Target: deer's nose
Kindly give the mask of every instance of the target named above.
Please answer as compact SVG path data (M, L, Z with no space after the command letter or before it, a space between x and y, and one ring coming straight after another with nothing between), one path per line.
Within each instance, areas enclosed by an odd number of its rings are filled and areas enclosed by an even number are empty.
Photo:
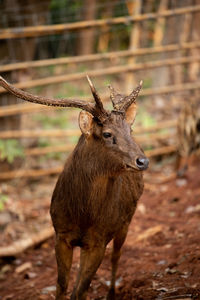
M149 164L149 159L145 157L138 157L136 160L136 165L140 170L144 170L147 169L147 168Z

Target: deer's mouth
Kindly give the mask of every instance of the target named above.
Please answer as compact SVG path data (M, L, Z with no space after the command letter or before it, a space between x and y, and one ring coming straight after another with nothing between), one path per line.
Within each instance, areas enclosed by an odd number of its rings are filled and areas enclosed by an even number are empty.
M136 167L131 165L126 164L125 167L126 170L129 171L134 171L135 173L135 171L139 172L141 170Z
M135 171L143 171L147 169L149 164L149 159L145 157L139 157L135 160L135 164L126 164L126 169L132 171L130 170Z

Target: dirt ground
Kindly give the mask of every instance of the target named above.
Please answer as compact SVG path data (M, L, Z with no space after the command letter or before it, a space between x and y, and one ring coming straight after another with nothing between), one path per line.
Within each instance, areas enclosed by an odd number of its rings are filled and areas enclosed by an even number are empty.
M130 226L128 235L124 245L118 271L117 288L117 300L136 300L193 299L200 299L200 183L200 161L192 166L184 179L177 179L161 185L151 185L151 188L146 188L140 201L135 215ZM54 239L52 238L33 249L29 249L17 257L13 258L2 259L0 267L0 300L6 300L12 299L19 300L55 299L56 269L54 250ZM108 290L108 285L110 277L110 253L113 246L109 243L105 257L91 285L89 292L90 299L104 299ZM79 264L79 248L75 250L68 295L68 300L72 290ZM40 214L49 222L48 210L49 199L42 194L38 198L37 203L40 202ZM39 182L34 182L30 189L30 185L25 190L21 199L22 203L31 203L31 192L38 187ZM43 189L51 193L55 182L54 178L43 184ZM36 220L39 214L37 205L29 211L29 219ZM12 213L18 212L17 198ZM27 212L29 208L28 204L24 204L21 209ZM159 177L159 172L151 178Z

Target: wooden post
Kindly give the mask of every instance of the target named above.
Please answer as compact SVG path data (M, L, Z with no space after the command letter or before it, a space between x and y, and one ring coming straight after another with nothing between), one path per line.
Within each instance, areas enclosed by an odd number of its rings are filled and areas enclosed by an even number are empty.
M192 30L191 39L195 41L195 40L199 40L200 34L200 13L196 12L198 13L193 14L193 19L192 17L193 23ZM197 79L199 71L200 71L200 67L198 62L196 62L191 64L190 63L189 70L189 78L191 81L195 81ZM195 49L190 50L190 54L192 55L196 55L198 53L199 56L199 49L197 48L193 48ZM196 5L200 4L200 0L196 0L195 3Z
M139 47L140 39L140 23L134 23L132 26L132 28L130 36L130 41L129 48L130 50L134 50L138 48ZM126 2L128 10L129 15L135 16L133 15L139 15L141 12L142 5L142 1L140 0L136 0L131 2L128 1ZM133 72L128 72L126 77L126 81L125 85L126 87L126 92L129 93L134 89L132 88L136 85L136 81L134 80L134 76ZM134 64L136 59L134 58L136 57L130 57L128 60L128 64Z
M155 27L153 39L154 47L161 46L163 41L163 38L165 30L166 18L160 17L162 18L158 18ZM167 10L168 4L168 0L161 0L158 11L158 13L162 13L163 11Z
M106 24L100 28L100 34L98 42L98 52L102 52L103 53L107 51L108 51L109 42L110 36L109 28L108 24ZM109 2L109 6L108 4L103 11L102 16L103 19L110 18L112 18L112 15L114 8L116 0L112 0L114 1ZM103 2L106 3L106 1Z
M95 35L94 37L95 32L95 28L86 28L88 29L84 29L80 30L79 41L78 54L81 55L89 54L93 52L94 50L94 41ZM86 20L91 20L95 19L96 9L96 0L85 0L84 3L83 19Z
M166 18L162 17L160 18L158 18L155 24L154 34L153 37L153 41L154 47L158 47L162 45L163 43L165 30L166 22ZM153 85L157 87L167 85L168 81L169 74L168 73L168 69L167 67L163 67L162 69L161 67L158 74L156 71L154 80ZM168 0L161 0L158 10L158 13L163 13L168 7ZM163 96L159 95L156 95L155 100L158 103L163 103ZM158 54L157 58L163 59L166 57L166 53L162 53Z
M190 13L189 13L184 16L181 16L185 19L182 22L182 31L180 35L179 42L182 43L186 42L188 41L191 30L191 24L193 15ZM172 67L174 76L174 83L177 84L181 84L183 81L184 83L184 75L183 66L181 65L177 65L176 67ZM177 52L179 53L175 54L176 58L181 57L182 53L181 52Z

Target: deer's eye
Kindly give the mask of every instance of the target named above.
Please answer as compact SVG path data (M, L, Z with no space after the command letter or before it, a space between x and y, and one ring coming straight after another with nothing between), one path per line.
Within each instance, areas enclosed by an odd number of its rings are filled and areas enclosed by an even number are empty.
M104 132L103 135L104 138L109 138L113 135L109 132Z

